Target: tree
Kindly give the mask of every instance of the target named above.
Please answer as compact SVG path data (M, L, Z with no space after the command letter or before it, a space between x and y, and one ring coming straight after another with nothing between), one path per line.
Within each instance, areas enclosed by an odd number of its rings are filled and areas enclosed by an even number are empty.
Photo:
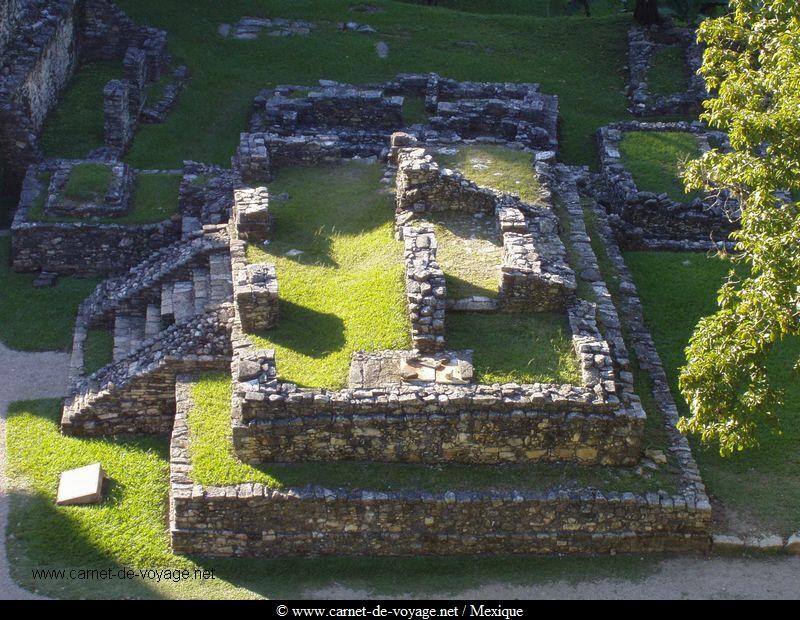
M643 25L651 25L661 22L661 17L658 8L658 0L636 0L634 11L634 19L639 23Z
M795 0L731 0L728 15L701 23L697 38L707 46L701 71L715 97L707 101L701 118L710 125L728 132L733 152L711 151L688 165L684 175L689 189L727 189L740 203L740 229L733 234L736 252L732 257L738 268L732 270L718 294L718 311L699 322L686 350L687 362L680 375L680 388L690 407L690 417L680 420L681 431L698 433L704 442L717 442L723 456L758 444L758 431L765 427L779 430L775 413L782 396L771 383L766 366L774 345L788 336L800 334L800 205L796 200L800 186L800 6Z

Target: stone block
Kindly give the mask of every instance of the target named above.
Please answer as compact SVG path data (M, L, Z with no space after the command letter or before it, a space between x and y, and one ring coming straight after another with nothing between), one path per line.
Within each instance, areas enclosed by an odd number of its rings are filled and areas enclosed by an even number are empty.
M97 503L101 500L103 483L105 475L100 463L95 463L86 466L62 472L60 477L56 501L56 505L77 505Z

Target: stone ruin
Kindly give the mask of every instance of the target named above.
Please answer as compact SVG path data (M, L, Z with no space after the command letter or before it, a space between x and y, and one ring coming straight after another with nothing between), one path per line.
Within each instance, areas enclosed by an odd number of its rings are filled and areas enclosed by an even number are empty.
M687 132L696 135L700 151L709 151L713 142L727 149L727 137L723 133L711 131L700 123L674 122L617 122L598 130L598 140L603 181L604 185L601 202L605 205L609 215L609 220L622 244L629 249L699 250L732 248L733 244L729 239L730 233L738 227L738 203L725 192L719 192L705 198L695 198L682 202L675 201L665 193L659 194L639 190L631 174L625 169L619 147L625 133L634 131Z
M258 95L249 131L243 133L230 170L187 161L182 171L136 171L118 162L139 121L150 116L142 89L170 65L162 32L136 26L109 2L86 0L81 29L74 28L77 3L65 1L43 32L74 24L63 42L61 73L39 111L46 114L78 57L123 60L126 78L106 87L106 151L92 161L110 167L113 185L101 202L75 206L63 201L64 180L79 162L41 162L36 146L37 118L25 116L24 185L12 232L14 269L108 276L80 306L74 334L69 395L63 404L63 433L96 436L136 433L171 434L169 534L174 552L226 556L250 555L625 552L703 549L708 545L710 508L690 453L677 432L669 437L681 472L677 491L640 493L554 488L549 490L379 491L315 486L274 490L255 483L207 487L193 481L187 415L192 408L191 381L199 372L231 372L231 448L244 463L334 461L487 465L541 463L636 467L642 459L646 415L635 389L618 316L586 234L574 171L556 163L558 98L540 93L537 84L456 82L433 74L404 74L387 83L357 87L322 81L319 87L279 86ZM396 184L396 233L404 242L405 287L413 350L357 352L353 355L347 389L306 389L282 380L274 351L254 347L245 334L280 325L280 273L270 264L248 264L245 245L279 237L270 213L268 183L280 166L328 164L355 157L383 160ZM476 384L471 353L447 347L447 313L477 308L451 299L437 257L438 241L425 216L438 210L481 211L495 222L503 247L498 301L480 309L489 312L562 312L566 317L581 370L580 384ZM482 188L435 162L435 149L488 142L528 151L544 192L541 203L527 204L515 196ZM182 173L177 215L163 222L139 227L104 221L124 212L131 174ZM89 331L100 327L114 332L113 361L90 375L85 371L84 351ZM403 97L423 97L429 122L413 125L403 120ZM554 210L556 196L564 202L576 264L564 244L567 234ZM0 21L0 46L12 40L5 33L17 27ZM29 217L39 206L57 221ZM579 281L593 292L593 300L579 296Z
M704 79L698 72L703 62L703 48L696 42L696 34L693 29L676 27L670 21L663 24L646 27L635 25L628 33L628 82L627 93L631 104L630 111L636 116L655 116L664 115L675 116L691 114L695 115L700 112L702 102L709 96ZM663 95L651 93L648 81L648 74L654 58L659 51L671 47L676 47L683 50L688 76L685 91Z
M144 101L141 88L158 79L169 63L165 31L136 24L109 0L3 0L0 4L0 137L0 156L3 160L3 187L18 191L30 165L43 161L38 140L46 116L53 109L67 83L81 63L98 60L122 62L124 66L125 80L106 87L106 136L108 146L116 153L122 152L129 142L136 124L132 119L140 114ZM165 98L172 91L166 87Z

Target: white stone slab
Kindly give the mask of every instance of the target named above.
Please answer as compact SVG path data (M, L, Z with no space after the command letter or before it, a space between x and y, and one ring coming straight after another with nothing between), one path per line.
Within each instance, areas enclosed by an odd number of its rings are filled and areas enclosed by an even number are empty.
M102 487L105 476L100 463L95 463L86 466L62 472L59 482L56 505L75 505L95 503L100 502L102 495Z

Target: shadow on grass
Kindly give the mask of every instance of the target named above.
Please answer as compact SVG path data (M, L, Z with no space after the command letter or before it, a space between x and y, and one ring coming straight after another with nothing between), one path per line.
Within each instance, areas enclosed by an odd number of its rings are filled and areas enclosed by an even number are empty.
M479 556L453 556L449 557L412 557L390 558L364 557L335 557L264 559L216 559L193 557L194 561L207 569L213 569L218 577L269 598L286 598L308 596L315 592L321 596L347 595L349 589L354 595L397 596L408 594L419 596L438 594L455 595L471 589L494 585L521 586L557 582L577 583L585 580L608 579L642 580L656 572L660 558L652 557L644 558L628 556L587 558L583 557Z
M138 578L120 578L126 568L131 568L135 571L143 567L125 567L110 553L102 551L75 522L67 517L67 512L58 509L51 498L38 494L12 493L9 498L11 509L7 540L7 549L10 573L17 584L28 590L48 597L65 598L152 598L160 595L145 580ZM105 508L116 509L125 491L121 485L111 483L108 496L99 506L72 507L68 510L90 511ZM77 572L90 569L107 571L106 576L83 574ZM15 521L14 516L24 515L24 520Z
M344 321L338 316L334 314L321 312L281 299L280 304L280 321L276 329L257 332L256 335L273 343L312 358L318 359L327 356L332 352L341 350L346 345Z
M497 288L493 289L486 288L453 275L445 272L445 278L448 298L455 300L475 296L479 296L496 299L499 293L499 283Z

